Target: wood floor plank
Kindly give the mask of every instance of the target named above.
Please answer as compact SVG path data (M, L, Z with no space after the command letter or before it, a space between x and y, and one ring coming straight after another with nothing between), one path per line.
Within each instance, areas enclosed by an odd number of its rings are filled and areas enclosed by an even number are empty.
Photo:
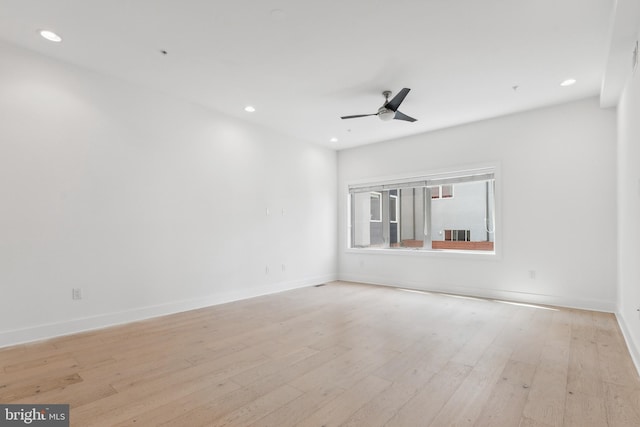
M211 422L220 418L252 402L268 393L260 394L245 388L239 388L217 397L213 400L205 404L200 404L185 413L161 422L155 425L168 427L181 426L197 427L200 426L209 426ZM178 400L173 402L171 406L176 407Z
M0 384L0 402L9 403L22 399L28 398L48 391L62 388L75 383L81 382L82 378L77 374L68 374L70 375L57 376L37 381L39 382L33 383L21 384L14 387L4 387Z
M543 359L537 366L532 382L527 402L523 410L523 415L534 421L556 427L562 427L564 421L565 401L565 397L567 393L567 373L568 363L563 363L555 360Z
M477 421L490 397L491 391L500 378L509 360L512 350L497 347L488 349L446 404L438 413L433 422L433 426L455 425L459 426L472 425Z
M605 405L608 424L612 426L627 427L640 426L640 412L639 408L640 398L640 391L634 388L610 383L605 383Z
M230 378L238 384L245 386L252 384L261 379L267 377L272 377L306 359L319 353L319 351L308 347L304 347L283 356L271 359L265 363L244 371Z
M319 410L326 404L344 392L344 388L327 385L319 389L305 392L296 399L276 409L269 414L249 426L253 427L298 427L302 425L301 421Z
M69 404L71 408L76 408L105 398L117 394L116 390L108 384L99 384L83 381L48 390L44 390L36 395L30 395L14 401L11 403L18 404Z
M499 318L494 321L493 320L486 322L482 327L460 350L452 360L458 363L474 366L501 332L506 324Z
M343 425L346 420L369 401L373 399L389 387L391 383L373 375L369 375L358 382L353 386L323 406L317 411L305 419L301 420L300 424L309 426L337 427Z
M527 336L527 340L520 340L515 347L511 357L512 359L532 364L538 363L545 345L550 327L553 319L553 311L547 310L542 308L540 309L532 308L535 312L523 331L523 335Z
M607 322L605 327L599 327L596 335L598 358L599 374L603 381L610 383L626 386L632 386L640 380L624 341L621 333L617 324L613 322Z
M564 421L565 401L567 393L567 385L569 360L571 345L571 326L562 312L556 311L553 316L534 376L528 398L523 413L524 417L543 425L548 425L556 427L562 427Z
M0 374L0 397L5 392L14 388L36 383L53 378L77 374L79 369L78 364L74 358L66 357L51 362L47 364L34 366L29 368L9 373Z
M27 360L22 360L15 363L4 365L4 372L9 374L20 371L24 371L38 367L40 368L44 367L48 369L55 365L63 364L68 366L77 365L78 363L71 355L67 353L57 354L49 356L40 357L35 359Z
M373 348L369 351L362 351L358 349L350 350L313 370L289 382L293 386L304 391L319 391L327 389L346 388L349 384L359 380L365 376L370 374L396 354L393 350L388 350L382 347Z
M216 420L212 420L206 425L215 427L249 425L253 422L260 419L271 413L278 408L288 403L304 393L288 385L284 385L268 393L261 396L247 404L226 415Z
M420 382L413 383L393 382L388 389L372 398L356 411L342 424L345 427L352 427L361 426L374 427L383 426L405 405L423 389L430 378L427 378Z
M605 403L603 399L595 396L578 392L569 392L565 401L564 427L604 426L617 427L619 426L608 424Z
M517 425L522 417L523 410L532 387L532 380L536 369L536 365L511 359L505 367L493 389L487 402L483 407L481 415L473 425L479 427L504 426Z
M570 393L594 396L602 399L604 390L601 375L598 348L595 338L595 329L583 326L577 326L572 329L572 336L567 388Z
M220 401L224 401L229 394L240 391L247 393L241 387L231 381L227 381L210 385L179 398L135 414L132 417L114 425L122 427L135 425L142 426L155 426L167 423L175 423L172 425L190 425L188 424L182 424L175 420L187 417L190 412L196 409L208 407L213 402ZM245 402L249 402L258 395L252 395Z
M529 418L523 417L518 425L518 427L552 427L551 425L540 422Z
M338 346L322 350L315 354L291 365L286 369L259 377L253 381L245 385L246 388L259 394L263 394L273 389L296 379L339 357L350 350L343 347ZM230 378L235 379L236 375ZM244 381L242 378L240 381Z
M134 417L138 414L152 410L182 398L186 395L205 389L213 385L234 389L239 387L220 374L216 376L196 378L186 382L181 382L174 385L160 388L150 386L145 389L132 389L109 396L101 400L77 408L74 412L73 418L74 422L86 427L95 426L110 426Z
M613 427L640 426L640 381L614 314L512 303L487 299L340 282L320 287L310 287L43 341L0 349L0 402L5 403L70 403L71 426L209 426L214 425L293 426L428 426Z
M458 389L469 374L472 368L468 366L451 362L444 367L440 372L432 377L420 391L416 394L405 404L397 410L396 414L385 423L385 426L392 427L415 426L427 426L432 425L432 421L442 409Z

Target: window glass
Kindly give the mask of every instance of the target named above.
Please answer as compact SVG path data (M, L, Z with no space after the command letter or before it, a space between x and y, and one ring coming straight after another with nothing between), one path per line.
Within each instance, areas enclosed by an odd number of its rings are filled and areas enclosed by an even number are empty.
M381 193L372 192L370 195L370 202L371 222L380 222L382 219L382 208Z
M357 187L350 187L350 248L417 248L430 250L483 251L494 251L495 233L495 180L493 170L488 173L479 173L475 175L464 175L433 179L413 179L407 182L381 183Z

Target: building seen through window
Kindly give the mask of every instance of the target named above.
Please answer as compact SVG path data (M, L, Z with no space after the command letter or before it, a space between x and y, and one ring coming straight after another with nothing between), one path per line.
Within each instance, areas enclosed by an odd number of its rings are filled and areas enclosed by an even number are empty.
M474 251L495 251L495 175L492 169L457 175L451 173L445 177L436 176L417 179L350 186L349 191L350 204L349 239L351 248L390 249L412 249Z

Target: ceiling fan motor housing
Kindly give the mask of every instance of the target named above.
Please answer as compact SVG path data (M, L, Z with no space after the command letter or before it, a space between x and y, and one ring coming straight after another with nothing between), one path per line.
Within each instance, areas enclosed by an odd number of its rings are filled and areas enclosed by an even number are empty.
M395 111L388 109L384 107L380 107L378 111L377 116L383 121L388 121L392 120L395 116Z

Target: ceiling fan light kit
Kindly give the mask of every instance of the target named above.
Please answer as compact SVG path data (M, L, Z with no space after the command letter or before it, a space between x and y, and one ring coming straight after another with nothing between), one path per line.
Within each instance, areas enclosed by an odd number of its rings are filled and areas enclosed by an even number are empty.
M385 103L379 108L377 113L356 115L346 116L342 116L341 119L348 119L372 116L378 116L379 119L383 121L389 121L393 119L411 122L417 121L418 120L402 113L398 109L410 90L409 88L404 88L389 102L389 97L391 96L392 92L388 90L381 92L385 98Z
M377 114L380 120L384 121L388 121L394 119L395 117L396 112L389 110L385 108L380 108Z

